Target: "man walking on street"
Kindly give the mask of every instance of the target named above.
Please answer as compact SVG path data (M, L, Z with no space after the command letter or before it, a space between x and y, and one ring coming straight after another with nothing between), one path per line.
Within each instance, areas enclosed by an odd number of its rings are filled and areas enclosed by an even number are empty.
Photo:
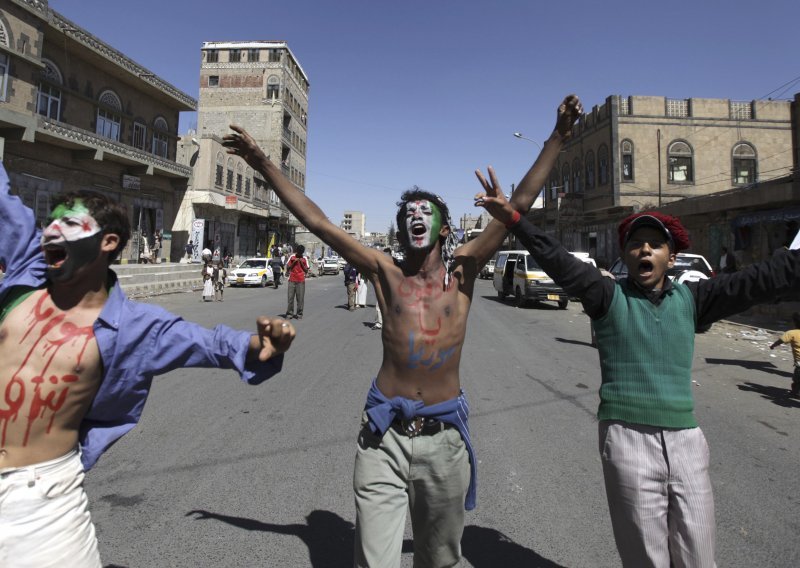
M382 365L368 393L357 445L353 484L356 504L355 564L360 567L399 568L407 508L411 513L414 538L414 564L416 568L453 566L459 563L466 510L475 508L477 466L468 429L469 406L460 385L459 365L469 311L478 270L494 253L507 233L503 224L493 220L477 238L457 248L457 238L451 228L448 207L440 197L415 187L401 195L396 218L399 238L405 253L401 266L379 251L361 244L330 221L322 210L282 175L280 167L271 161L243 129L232 125L233 132L222 139L229 153L240 156L265 178L281 200L303 225L342 255L353 267L371 281L384 317ZM516 207L527 212L545 182L583 107L575 96L568 96L558 108L556 126L534 166L527 173L512 196Z
M297 319L302 319L304 307L305 279L309 268L307 260L304 256L305 248L302 244L296 247L295 253L290 256L286 264L288 276L287 295L288 293L288 303L286 313L287 318L295 317ZM297 303L297 312L294 311L294 303L296 297Z
M344 277L344 283L346 287L347 295L347 305L349 311L354 311L356 308L356 290L358 274L357 269L348 262L343 269Z

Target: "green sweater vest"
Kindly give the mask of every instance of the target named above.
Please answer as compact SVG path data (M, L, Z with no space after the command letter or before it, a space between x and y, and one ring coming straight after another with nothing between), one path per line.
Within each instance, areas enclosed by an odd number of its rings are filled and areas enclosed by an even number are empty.
M630 423L669 428L690 428L698 426L692 413L694 405L691 384L691 374L696 316L693 296L687 287L675 282L657 307L628 281L622 281L616 287L608 313L593 322L600 356L602 379L598 416L599 420L618 420Z

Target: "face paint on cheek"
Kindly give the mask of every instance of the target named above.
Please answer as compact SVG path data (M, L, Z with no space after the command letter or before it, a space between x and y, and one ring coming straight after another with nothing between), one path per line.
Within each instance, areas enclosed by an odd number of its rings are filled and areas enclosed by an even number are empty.
M433 245L437 242L442 226L441 213L438 207L432 204L431 203L432 215L430 221L429 245Z
M66 258L58 267L47 267L47 276L51 281L60 282L70 280L81 267L91 263L99 256L102 237L102 233L98 233L75 241L67 241L62 244L66 252Z
M50 217L52 220L43 233L42 242L61 243L65 241L76 241L100 233L102 229L81 200L76 200L71 207L61 204L54 209Z

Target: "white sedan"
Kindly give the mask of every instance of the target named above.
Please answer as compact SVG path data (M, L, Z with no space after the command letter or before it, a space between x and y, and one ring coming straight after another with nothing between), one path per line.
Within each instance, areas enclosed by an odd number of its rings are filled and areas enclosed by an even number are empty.
M265 287L269 284L274 283L273 272L269 266L266 258L263 257L247 258L236 268L229 271L229 278L230 286L258 286Z

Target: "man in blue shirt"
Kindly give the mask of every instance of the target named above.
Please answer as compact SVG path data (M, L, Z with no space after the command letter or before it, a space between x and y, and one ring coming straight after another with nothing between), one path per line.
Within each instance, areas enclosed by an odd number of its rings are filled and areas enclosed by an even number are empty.
M294 328L283 319L262 317L257 319L257 335L219 325L209 330L157 307L127 300L110 265L123 249L131 232L126 211L105 197L90 191L59 195L44 231L37 230L33 213L9 192L8 176L0 165L0 257L7 260L7 272L0 286L0 529L0 566L31 566L101 566L83 484L84 471L93 466L103 452L138 423L153 377L179 367L234 368L247 383L260 383L281 370L283 355L294 339Z

